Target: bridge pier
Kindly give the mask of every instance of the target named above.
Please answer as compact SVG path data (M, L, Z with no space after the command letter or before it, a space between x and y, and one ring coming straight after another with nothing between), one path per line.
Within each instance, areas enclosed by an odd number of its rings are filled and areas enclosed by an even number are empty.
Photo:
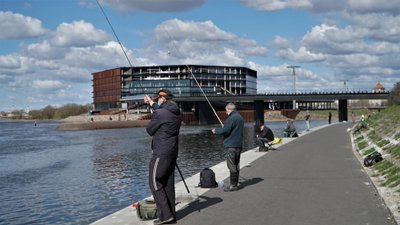
M339 102L338 110L338 114L339 122L348 121L348 106L347 108L348 100L346 99L341 99L337 101Z
M254 101L254 118L255 124L257 127L264 123L264 101Z
M195 114L198 119L199 125L216 124L218 124L219 123L212 109L208 103L208 102L205 101L195 102Z

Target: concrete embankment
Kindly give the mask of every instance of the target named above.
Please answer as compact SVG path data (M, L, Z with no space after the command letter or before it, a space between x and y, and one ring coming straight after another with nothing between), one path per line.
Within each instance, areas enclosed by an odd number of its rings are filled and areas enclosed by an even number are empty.
M349 135L346 131L350 124L336 124L319 130L315 128L310 132L305 132L295 139L284 139L284 143L275 151L263 152L258 152L253 149L242 154L241 163L240 189L236 192L225 193L221 188L208 189L196 188L199 181L199 173L186 179L191 193L188 195L182 182L176 184L177 202L177 224L203 225L210 224L228 224L232 225L255 224L335 224L350 224L395 225L396 222L366 173L362 170L352 151ZM153 224L153 221L140 221L136 216L135 209L130 206L93 223L97 225L108 224ZM225 161L211 168L215 171L217 181L223 180L227 185L229 175Z

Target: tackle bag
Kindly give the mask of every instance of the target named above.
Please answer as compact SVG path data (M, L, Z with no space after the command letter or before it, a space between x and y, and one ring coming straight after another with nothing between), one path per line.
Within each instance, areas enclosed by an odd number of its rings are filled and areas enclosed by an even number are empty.
M275 137L273 141L273 144L282 144L283 140L282 138Z
M145 199L141 201L140 201L137 203L136 208L137 216L142 220L149 220L156 219L157 217L157 210L156 203L152 200Z
M383 158L381 154L382 153L376 152L374 152L368 155L368 156L364 158L364 166L368 167L383 160Z
M198 186L202 188L213 188L218 187L218 183L216 182L215 175L214 171L208 168L204 168L200 173L200 182Z

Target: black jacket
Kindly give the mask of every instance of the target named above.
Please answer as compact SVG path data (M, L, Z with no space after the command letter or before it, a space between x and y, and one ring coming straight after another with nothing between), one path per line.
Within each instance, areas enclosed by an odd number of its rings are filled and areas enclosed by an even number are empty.
M178 137L181 124L181 113L176 103L171 101L167 101L160 106L158 108L153 115L153 116L146 129L147 133L153 137L152 142L152 146L153 154L157 156L164 157L172 157L176 158L178 153Z
M272 131L269 127L265 126L264 125L264 129L260 131L259 136L259 138L264 138L270 141L273 141L274 139L274 135Z

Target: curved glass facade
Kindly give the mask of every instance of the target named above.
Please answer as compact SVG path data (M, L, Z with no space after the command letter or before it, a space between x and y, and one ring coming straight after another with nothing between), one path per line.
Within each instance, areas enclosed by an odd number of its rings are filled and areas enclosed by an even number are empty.
M144 94L151 95L157 93L160 88L167 88L176 96L197 96L202 94L199 85L207 95L232 95L257 94L257 72L248 68L244 67L212 66L202 65L167 65L165 66L154 66L132 67L126 67L113 69L112 71L119 70L120 80L119 90L120 96L120 102L128 102L129 100L142 99ZM104 93L97 93L95 89L96 79L96 74L107 74L108 70L93 74L94 92L94 97ZM94 105L107 105L107 102L96 102L96 99L94 98ZM115 106L115 103L109 105Z

